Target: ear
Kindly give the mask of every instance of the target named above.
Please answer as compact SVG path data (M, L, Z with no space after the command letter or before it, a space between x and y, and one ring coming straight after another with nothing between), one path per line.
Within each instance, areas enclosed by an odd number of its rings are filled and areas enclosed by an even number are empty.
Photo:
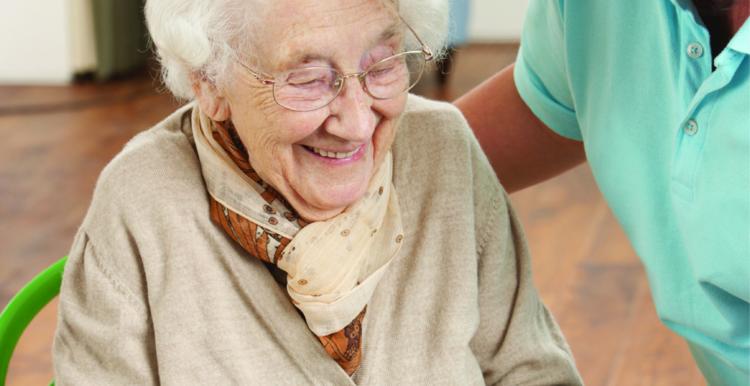
M227 100L222 93L220 93L215 84L205 77L199 74L195 74L191 76L192 84L192 88L198 103L202 111L212 120L218 122L222 122L231 119L231 110Z

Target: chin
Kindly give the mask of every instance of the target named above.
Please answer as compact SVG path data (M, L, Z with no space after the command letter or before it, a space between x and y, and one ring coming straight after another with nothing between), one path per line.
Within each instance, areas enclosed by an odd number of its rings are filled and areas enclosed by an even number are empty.
M293 205L300 216L308 221L320 221L327 220L343 212L347 207L356 202L363 196L367 188L367 184L357 184L352 186L333 188L333 187L317 192L306 200L304 196L298 198L301 199L298 205Z

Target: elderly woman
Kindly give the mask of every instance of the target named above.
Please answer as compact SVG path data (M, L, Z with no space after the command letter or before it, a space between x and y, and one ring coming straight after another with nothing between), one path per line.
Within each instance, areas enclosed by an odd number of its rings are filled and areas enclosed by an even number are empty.
M506 196L461 115L448 104L432 102L407 94L442 43L447 5L434 0L289 0L255 1L149 0L145 6L148 25L163 66L166 84L176 96L194 101L131 141L101 174L90 209L71 250L64 276L54 354L57 384L259 384L263 385L430 384L580 384L567 344L532 286L527 248Z

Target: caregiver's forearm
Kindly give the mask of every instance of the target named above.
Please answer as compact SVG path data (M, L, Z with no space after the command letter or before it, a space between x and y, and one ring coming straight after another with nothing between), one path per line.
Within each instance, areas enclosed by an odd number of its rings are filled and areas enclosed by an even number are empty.
M559 136L536 118L518 94L513 79L513 65L510 65L454 102L466 117L501 182L507 191L514 192L552 177L586 160L582 143Z

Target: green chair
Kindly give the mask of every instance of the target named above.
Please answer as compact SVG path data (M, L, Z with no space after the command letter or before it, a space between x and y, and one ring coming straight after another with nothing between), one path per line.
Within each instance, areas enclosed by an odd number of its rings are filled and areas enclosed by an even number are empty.
M7 372L12 354L19 339L32 320L53 298L59 294L63 270L67 257L64 257L47 268L28 283L12 298L0 315L0 386L5 385Z

